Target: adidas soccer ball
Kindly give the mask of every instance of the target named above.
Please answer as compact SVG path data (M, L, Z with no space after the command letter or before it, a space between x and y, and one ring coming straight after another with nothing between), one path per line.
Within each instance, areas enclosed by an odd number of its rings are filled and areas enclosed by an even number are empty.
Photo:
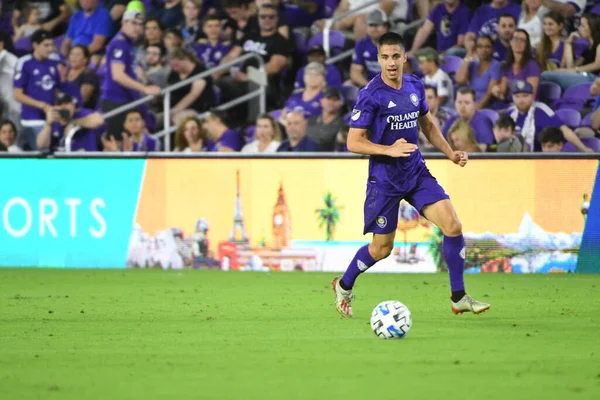
M370 322L373 332L379 337L383 339L403 338L409 331L412 323L410 310L402 303L394 300L390 300L379 303L374 309L370 318Z

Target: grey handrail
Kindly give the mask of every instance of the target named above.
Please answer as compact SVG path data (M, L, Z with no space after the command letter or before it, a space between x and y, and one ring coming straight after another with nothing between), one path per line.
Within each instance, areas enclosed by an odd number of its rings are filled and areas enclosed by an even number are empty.
M347 17L355 14L367 8L379 3L379 0L373 0L359 7L352 9L333 17L325 20L325 24L323 32L323 47L327 58L330 56L330 45L329 34L334 23L339 20L343 19Z
M168 133L172 132L170 125L170 98L173 91L186 86L195 81L209 76L216 72L229 69L235 65L246 61L253 58L257 60L259 65L258 70L265 73L264 60L258 53L250 52L226 63L222 64L163 89L160 93L164 96L163 101L163 106L164 124L163 131L154 137L160 137L165 136L165 150L170 152L170 136ZM149 95L142 98L109 111L101 116L104 120L132 109L153 99L154 96ZM264 112L266 99L264 86L261 85L259 89L232 101L226 104L236 102L231 107L258 96L260 103L260 110ZM80 128L74 128L67 133L65 140L65 152L71 152L72 137Z

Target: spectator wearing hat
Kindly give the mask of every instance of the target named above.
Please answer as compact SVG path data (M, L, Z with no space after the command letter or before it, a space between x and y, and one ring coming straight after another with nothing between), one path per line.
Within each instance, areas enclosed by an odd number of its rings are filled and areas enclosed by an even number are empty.
M101 103L101 108L104 113L141 98L141 94L158 96L161 92L160 87L152 85L146 86L137 81L137 76L134 69L135 65L135 42L141 37L144 17L143 13L135 9L127 9L123 15L121 29L108 45L106 55L107 72L102 86ZM116 141L120 140L126 116L122 113L106 120L108 134L115 138Z
M85 129L78 131L73 137L71 147L71 151L98 151L97 138L93 131L88 130L100 127L104 122L102 116L97 112L86 109L78 109L76 105L75 100L71 95L62 92L57 95L55 106L47 110L45 123L37 138L37 148L40 150L49 150L50 152L65 151L65 134L69 132L71 126L77 126Z
M528 151L528 147L525 142L522 136L516 134L516 126L514 121L508 114L501 114L494 124L493 130L496 143L488 146L487 151L490 152L506 153L519 152L524 152Z
M98 0L78 0L81 10L75 13L70 21L66 36L62 43L61 52L66 58L72 45L82 45L87 47L91 55L102 54L108 39L113 33L113 23L109 12L106 8L98 6ZM101 57L95 57L94 63L97 64Z
M417 32L411 50L406 54L413 57L419 49L425 44L430 35L434 32L436 33L436 41L437 51L441 53L451 49L463 49L464 43L464 36L467 31L472 14L471 10L459 0L447 0L442 3L434 7L424 23Z
M443 126L442 131L444 137L448 138L448 132L453 123L458 119L468 122L475 133L475 138L482 151L485 151L488 146L495 143L493 132L493 124L491 119L476 109L475 96L475 92L472 88L466 87L462 87L457 92L455 103L455 107L458 115L450 118Z
M425 74L423 80L425 84L436 87L440 106L451 106L454 102L454 91L453 82L446 72L439 68L440 62L438 54L436 50L430 47L427 47L417 52L417 57L421 71Z
M326 69L326 74L325 78L327 86L341 89L343 82L343 78L339 69L334 64L326 64L326 55L323 47L319 45L315 45L308 50L307 55L308 64L315 62L322 64ZM295 84L295 89L300 89L304 87L304 72L305 66L302 66L297 72Z
M359 87L363 87L372 79L382 71L378 61L377 55L378 53L377 42L380 37L389 30L389 25L387 17L385 13L379 9L375 9L367 15L367 36L357 41L355 45L350 72L350 77L352 82Z
M22 104L21 117L22 133L18 138L19 147L25 150L37 150L36 139L37 135L44 126L46 118L46 112L50 110L54 103L56 90L60 84L60 79L57 62L48 58L54 47L50 32L43 30L38 30L32 35L33 53L20 58L15 68L14 83L14 99Z
M221 29L221 21L219 17L213 15L209 15L204 20L202 26L203 33L207 37L199 39L194 46L197 57L203 62L208 70L217 66L225 55L228 54L233 46L233 43L229 41L224 41L220 39Z
M319 145L320 151L334 151L336 147L336 143L337 135L344 123L342 116L342 108L343 100L340 91L336 88L329 87L324 90L323 96L320 101L322 111L320 115L308 119L307 124L306 133L307 137L311 139Z
M511 118L515 121L516 129L516 133L520 135L525 139L525 143L534 151L541 151L540 132L547 127L559 127L567 141L571 142L577 149L583 152L593 152L593 150L584 145L576 134L567 126L563 122L554 112L550 107L541 102L536 102L534 96L534 89L530 82L524 81L517 81L512 89L512 99L514 104L507 111Z
M315 152L319 151L319 146L311 139L307 137L306 132L307 125L304 114L301 110L292 110L287 117L287 134L288 138L282 142L277 151L280 152Z
M304 89L294 93L290 96L286 102L281 122L285 126L285 114L293 109L299 108L303 109L306 119L315 117L321 114L321 100L323 97L323 91L326 86L325 75L325 70L324 65L314 62L307 65L304 70Z

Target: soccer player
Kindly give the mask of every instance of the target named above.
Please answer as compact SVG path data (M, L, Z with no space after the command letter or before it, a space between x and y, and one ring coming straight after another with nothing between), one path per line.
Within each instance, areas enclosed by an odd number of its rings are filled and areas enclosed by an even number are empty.
M336 310L344 317L352 317L352 289L358 275L389 255L392 251L398 218L400 200L405 199L430 221L439 227L444 235L443 250L450 276L452 311L456 314L466 312L480 313L490 308L490 304L477 301L465 293L464 281L465 243L462 234L462 228L449 197L428 170L420 153L417 149L419 126L431 143L440 150L453 162L462 167L466 165L468 157L466 152L452 150L434 122L425 99L425 92L423 82L414 75L403 75L403 66L406 61L405 45L400 35L390 32L381 36L378 42L378 58L382 72L370 81L360 92L352 114L347 143L349 151L371 156L369 162L369 173L364 210L364 233L373 232L373 238L371 243L360 248L343 276L335 278L332 282L336 297Z

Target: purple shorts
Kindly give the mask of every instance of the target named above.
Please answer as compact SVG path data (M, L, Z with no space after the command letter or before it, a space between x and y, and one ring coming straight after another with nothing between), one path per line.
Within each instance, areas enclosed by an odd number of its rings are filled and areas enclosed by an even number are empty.
M426 168L420 175L414 187L409 191L400 195L391 195L379 190L375 185L368 184L364 209L364 229L363 234L370 233L383 234L387 234L395 231L398 223L400 202L404 199L422 214L422 208L427 205L449 198L445 191Z

